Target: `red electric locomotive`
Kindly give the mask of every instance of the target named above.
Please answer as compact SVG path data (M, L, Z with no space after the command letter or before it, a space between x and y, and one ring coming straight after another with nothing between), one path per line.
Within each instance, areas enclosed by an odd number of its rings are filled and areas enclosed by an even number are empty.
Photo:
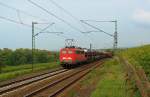
M80 48L72 47L67 47L60 50L60 61L62 66L68 68L76 65L82 63L86 61L87 59L85 55L84 49Z
M63 67L66 68L74 67L82 63L89 62L95 60L101 59L103 58L107 58L112 56L110 52L100 52L92 50L92 51L87 49L79 48L72 46L70 47L62 48L60 51L60 62Z

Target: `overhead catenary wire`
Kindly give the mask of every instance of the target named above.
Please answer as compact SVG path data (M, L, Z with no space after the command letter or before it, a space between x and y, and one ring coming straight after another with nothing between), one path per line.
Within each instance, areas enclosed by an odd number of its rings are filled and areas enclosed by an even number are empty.
M103 21L93 20L84 20L84 21L97 22L115 22L117 20L106 20L108 21L104 20Z
M0 16L0 20L1 19L11 22L18 24L20 24L27 27L31 27L33 26L25 23L20 23L20 22L6 17ZM34 27L37 28L35 29L41 30L41 28Z
M75 19L78 20L75 16L74 16L68 11L61 6L59 4L52 0L49 0L49 1L60 9L62 10L69 15Z
M0 5L7 8L14 10L18 13L18 12L21 13L25 14L31 17L38 19L42 21L48 21L48 20L35 16L27 12L16 8L8 5L4 3L0 2Z
M83 20L80 20L80 21L89 26L93 28L99 30L97 31L102 32L112 37L114 37L114 35L108 33L103 30L99 29L99 28L92 25L88 23ZM83 33L84 33L84 32L83 31Z
M47 22L48 20L40 18L29 13L22 10L16 8L8 5L4 3L0 2L0 6L2 6L8 8L17 12L17 14L18 20L15 20L7 17L1 16L0 15L0 19L2 19L13 23L20 24L23 26L28 27L30 27L31 29L32 25L28 24L23 22L21 18L21 13L22 13L29 16L36 18L42 21ZM65 38L65 39L69 37L62 35L63 32L60 32L56 31L58 32L50 31L44 31L49 28L51 24L49 23L37 23L40 24L50 24L50 25L43 29L36 27L34 28L41 31L39 32L42 33L48 33L55 34L58 36ZM56 34L57 32L59 34Z
M118 40L116 39L118 39L117 36L118 36L117 29L117 20L105 21L89 20L82 20L80 21L87 25L95 29L99 30L99 31L104 33L114 38L114 42L113 45L114 53L116 51L117 47ZM113 22L115 25L115 30L114 35L108 33L102 30L95 26L88 23L87 22L87 21L96 22Z
M52 23L50 24L46 27L39 32L41 32L45 31L47 29L51 26L55 24L56 23Z
M20 22L6 17L0 16L0 20L1 19L11 22L18 24L22 24L24 26L31 27L31 25L23 23L20 23Z
M49 1L61 10L63 11L70 16L75 20L85 29L85 27L81 21L79 20L81 19L79 19L72 14L64 8L57 3L57 2L53 0L49 0ZM93 32L101 32L99 31L86 31L81 33L86 34ZM101 31L105 33L105 31L101 30ZM107 34L111 36L113 35L109 34ZM89 36L87 36L91 39L89 40L92 40Z
M17 14L18 18L21 24L23 24L23 22L20 15L20 11L18 9Z
M61 6L60 7L60 3L59 5L56 1L52 0L49 0L49 1L61 10L70 16L75 20L84 28L85 32L81 32L84 34L85 33L96 32L100 32L98 31L85 31L87 30L85 26L80 20L80 19L75 16L71 13ZM89 39L91 40L90 36ZM67 39L66 36L65 38Z
M55 24L56 23L52 23L50 24L46 27L40 31L40 32L35 34L34 37L40 34L41 33L42 33L51 26Z
M56 2L53 0L49 0L49 1L61 10L63 11L70 16L75 20L85 29L85 27L82 23L82 22L79 21L81 20L76 17L71 13L61 6Z
M32 1L33 0L28 0L28 1L37 7L48 13L50 15L54 17L64 23L71 27L71 28L80 32L84 32L79 29L75 27L68 22L61 18L56 15L45 8L44 8L38 4Z
M20 24L24 26L32 28L31 27L33 26L25 23L20 23L20 22L6 17L0 16L0 19L2 19L13 23ZM44 29L38 28L40 27L35 27L35 29L42 31ZM47 31L44 33L55 33L53 32ZM38 23L41 24L49 24L47 23ZM46 27L46 29L47 29L47 28Z
M69 39L68 38L73 36L68 35L70 36L65 36L69 34L63 34L65 33L61 34L57 33L59 34L55 34L65 39ZM58 26L54 26L53 25L54 29L58 29L56 30L60 29L59 30L64 28L61 28L61 27L57 25ZM55 31L55 30L54 30L54 31Z
M62 35L58 34L56 35L62 37L65 39L70 38L66 36L61 34Z

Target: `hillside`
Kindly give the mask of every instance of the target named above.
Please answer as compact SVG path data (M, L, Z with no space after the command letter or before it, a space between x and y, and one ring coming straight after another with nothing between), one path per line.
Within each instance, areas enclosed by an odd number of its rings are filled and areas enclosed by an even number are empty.
M135 67L142 68L143 68L145 72L149 79L150 79L150 45L146 45L142 46L133 48L129 48L125 50L121 51L120 52L119 54L123 56L131 63L135 65Z

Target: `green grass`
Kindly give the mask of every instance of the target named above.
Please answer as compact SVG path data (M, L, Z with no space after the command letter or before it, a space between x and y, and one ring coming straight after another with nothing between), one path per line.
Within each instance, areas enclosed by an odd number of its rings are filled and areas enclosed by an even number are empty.
M84 77L84 79L80 81L78 86L81 88L81 90L75 89L77 88L74 88L68 91L70 92L66 93L68 94L67 97L80 97L84 96L81 94L80 96L81 91L82 91L82 89L86 89L88 88L88 92L90 89L90 91L94 89L95 86L92 85L96 85L95 81L96 83L99 79L100 81L101 75L102 75L106 72L102 70L105 68L101 67L99 67L95 69L91 71L88 75ZM83 90L84 92L86 90ZM87 93L86 95L88 95Z
M90 72L84 79L79 82L79 89L74 88L69 91L67 97L81 97L84 95L80 95L80 91L82 94L82 88L85 93L85 89L87 89L89 96L94 97L132 97L130 96L132 92L132 88L134 88L135 87L131 85L126 83L125 75L126 75L123 64L122 64L115 58L113 59L105 60L105 61L102 67L99 67ZM140 97L137 92L134 97ZM95 88L92 89L92 90L89 88L93 87L93 84ZM94 85L93 82L96 82ZM90 90L90 94L89 92ZM79 95L81 96L78 96Z
M6 66L2 68L2 73L0 75L0 81L2 81L14 78L22 75L32 73L32 68L31 70L32 65L30 64L25 64L27 65L12 66ZM39 71L51 69L56 68L60 66L59 63L60 62L53 62L49 63L44 63L38 64L34 64L34 72L38 72Z
M143 46L132 48L127 49L120 52L119 55L123 56L132 64L136 67L139 68L143 68L150 80L150 45L146 45L144 46Z
M99 76L102 77L102 78L103 79L99 80L96 90L92 93L91 97L129 97L130 92L129 94L126 90L128 86L126 85L124 75L125 77L125 74L121 64L116 60L114 59L111 60L105 63L103 69L99 72L103 72L103 74Z

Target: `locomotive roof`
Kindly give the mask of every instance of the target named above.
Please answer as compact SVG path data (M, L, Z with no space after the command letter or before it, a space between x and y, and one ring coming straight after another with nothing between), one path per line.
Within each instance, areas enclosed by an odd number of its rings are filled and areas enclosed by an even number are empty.
M61 49L74 49L79 50L83 50L85 49L78 47L73 47L75 46L71 47L66 47Z

